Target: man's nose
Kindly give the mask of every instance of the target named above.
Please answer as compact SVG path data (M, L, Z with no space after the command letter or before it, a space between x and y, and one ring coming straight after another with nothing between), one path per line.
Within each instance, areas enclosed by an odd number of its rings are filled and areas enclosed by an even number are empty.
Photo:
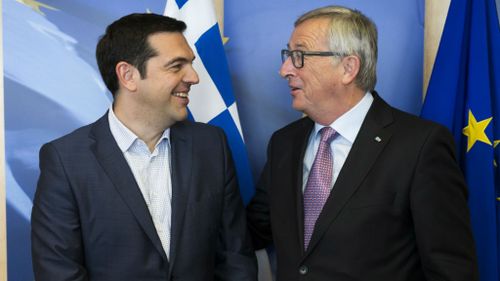
M296 70L293 64L291 57L288 57L282 64L279 71L279 74L281 77L286 79L287 77L292 76L295 74L295 70Z
M184 82L188 83L192 85L200 83L199 82L199 77L196 71L193 66L194 65L190 65L188 70L184 78Z

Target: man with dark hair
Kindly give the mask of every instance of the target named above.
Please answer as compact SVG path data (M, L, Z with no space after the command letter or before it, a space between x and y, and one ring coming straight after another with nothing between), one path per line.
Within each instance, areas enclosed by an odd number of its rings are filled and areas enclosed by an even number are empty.
M187 114L188 94L191 86L198 83L198 76L192 65L194 55L182 33L186 27L184 23L171 18L152 14L134 14L123 17L110 25L97 45L96 56L101 74L114 99L109 111L97 121L43 146L40 152L40 174L32 211L32 256L36 281L81 280L104 281L147 280L256 280L256 260L247 236L244 210L228 145L223 130L207 125L185 121Z
M273 242L276 248L278 281L429 281L433 280L462 281L478 281L477 265L467 205L467 191L464 180L456 161L452 136L444 127L418 118L391 107L375 92L377 52L377 31L373 22L359 11L337 6L329 6L308 12L298 19L286 49L282 50L282 63L280 75L288 81L293 107L308 115L274 133L268 147L268 158L255 195L247 209L250 228L256 248L264 247Z

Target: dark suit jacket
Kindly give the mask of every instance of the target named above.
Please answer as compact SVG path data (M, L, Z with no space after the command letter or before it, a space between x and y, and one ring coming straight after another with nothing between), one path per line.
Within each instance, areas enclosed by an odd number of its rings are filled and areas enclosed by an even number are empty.
M375 94L375 98L328 199L318 219L307 252L303 248L303 207L302 178L303 160L308 138L314 126L313 121L306 117L279 130L271 138L268 149L268 158L255 196L247 209L249 224L255 245L259 248L266 246L273 240L276 249L278 281L312 280L317 281L329 280L340 281L422 281L426 280L469 281L478 280L476 260L468 213L466 187L454 155L454 146L451 134L441 126L415 117L391 107Z
M244 209L237 185L236 176L224 133L220 129L207 125L182 121L171 128L172 174L172 218L170 256L168 261L156 231L147 207L129 166L111 134L107 114L95 123L81 128L70 134L43 146L40 152L40 175L32 212L32 256L36 281L88 280L101 281L204 280L256 280L256 265L255 258L246 229Z

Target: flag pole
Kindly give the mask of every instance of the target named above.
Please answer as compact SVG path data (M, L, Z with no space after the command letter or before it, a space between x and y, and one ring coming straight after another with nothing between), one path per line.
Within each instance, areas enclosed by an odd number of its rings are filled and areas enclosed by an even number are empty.
M433 1L435 0L425 0L425 19L424 42L424 65L423 98L424 100L426 94L428 85L436 56L442 32L443 32L444 25L451 0Z

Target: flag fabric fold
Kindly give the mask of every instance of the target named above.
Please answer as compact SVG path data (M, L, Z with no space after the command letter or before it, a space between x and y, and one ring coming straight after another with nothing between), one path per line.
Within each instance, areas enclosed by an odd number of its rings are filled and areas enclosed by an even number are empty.
M200 83L190 90L190 102L188 106L190 118L196 121L211 124L221 127L226 133L236 168L241 195L246 205L254 194L253 181L235 99L232 87L230 75L219 28L216 18L215 11L212 0L167 0L164 14L183 21L188 25L184 34L196 57L193 65L200 78Z
M448 127L453 134L456 142L458 159L465 176L469 191L469 205L479 267L481 281L499 281L500 239L499 233L500 219L499 201L500 197L499 148L500 138L500 22L497 11L500 0L451 0L450 6L422 111L420 116L438 122Z

